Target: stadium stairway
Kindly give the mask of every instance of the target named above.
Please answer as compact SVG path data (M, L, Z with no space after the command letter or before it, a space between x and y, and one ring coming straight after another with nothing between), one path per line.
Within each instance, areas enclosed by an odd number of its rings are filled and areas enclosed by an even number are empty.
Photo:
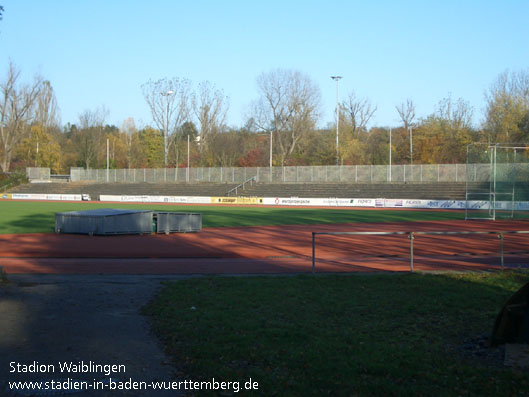
M335 183L282 183L278 184L256 183L238 189L238 196L255 197L293 197L316 198L367 198L465 200L466 183L455 183L441 182L439 183L409 183L357 184ZM69 194L89 194L92 200L98 200L100 195L150 195L173 196L202 196L223 197L238 184L196 183L101 183L71 182L69 183L33 183L21 185L11 189L8 193Z

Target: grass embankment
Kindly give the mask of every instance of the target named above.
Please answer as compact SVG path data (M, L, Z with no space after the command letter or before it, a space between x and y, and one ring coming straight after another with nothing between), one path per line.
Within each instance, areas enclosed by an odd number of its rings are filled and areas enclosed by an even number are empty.
M258 381L260 395L316 396L386 395L447 395L505 396L529 394L529 377L528 373L502 367L501 350L492 350L480 344L491 331L495 317L508 297L529 279L529 273L506 272L493 274L437 275L407 274L403 275L380 275L223 278L202 278L171 282L144 311L153 316L154 326L181 371L180 379L240 381L241 389L246 380Z
M282 208L260 207L194 206L143 204L91 203L77 203L0 201L0 233L26 233L53 232L55 212L61 212L102 208L123 208L183 212L197 212L203 215L203 227L253 226L272 225L315 224L327 224L357 222L387 222L429 220L443 220L464 219L464 212L424 211L385 210L316 209L312 208Z

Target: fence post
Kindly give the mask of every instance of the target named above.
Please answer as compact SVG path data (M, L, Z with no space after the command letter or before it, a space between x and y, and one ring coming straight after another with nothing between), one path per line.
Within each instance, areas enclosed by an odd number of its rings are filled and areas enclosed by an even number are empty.
M312 232L312 273L314 276L315 272L315 232Z
M409 235L410 243L410 271L413 272L414 270L414 258L413 247L414 233L412 232L411 231Z

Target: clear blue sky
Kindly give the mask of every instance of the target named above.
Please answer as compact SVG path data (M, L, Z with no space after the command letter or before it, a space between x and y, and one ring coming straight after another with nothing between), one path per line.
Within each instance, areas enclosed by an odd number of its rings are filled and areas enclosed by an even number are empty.
M338 74L343 76L339 86L341 99L353 89L358 96L369 98L378 109L370 125L399 125L395 106L410 97L416 103L418 116L425 117L433 112L438 102L448 95L468 101L474 109L476 125L483 119L484 93L502 71L529 68L529 0L364 1L312 0L223 1L189 0L172 1L78 0L0 0L5 10L0 26L0 77L4 79L10 58L21 70L28 81L37 71L50 81L56 92L63 126L66 122L77 123L80 112L104 105L110 112L107 122L119 126L126 117L134 117L138 126L151 123L150 113L141 93L141 85L150 79L177 77L190 79L195 87L200 81L209 80L231 97L228 124L238 127L244 122L249 103L258 97L255 77L276 68L299 70L313 79L321 88L323 109L322 126L334 121L335 85L329 76Z

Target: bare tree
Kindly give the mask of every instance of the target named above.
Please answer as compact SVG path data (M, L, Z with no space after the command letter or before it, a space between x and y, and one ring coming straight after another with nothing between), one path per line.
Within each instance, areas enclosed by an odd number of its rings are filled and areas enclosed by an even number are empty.
M79 159L87 169L96 166L99 152L102 147L101 143L103 132L103 128L105 121L108 116L108 111L104 106L95 110L86 110L79 115L79 129L74 133L73 142L77 150Z
M41 125L45 131L60 124L59 115L59 111L54 91L49 81L45 80L43 83L37 99L37 103L35 117L35 121Z
M209 138L221 131L225 126L226 115L229 107L228 99L222 90L217 90L210 82L206 81L198 85L198 95L194 94L192 100L193 110L200 126L200 152L207 148Z
M171 144L175 143L179 140L179 136L178 132L183 123L189 119L190 97L190 83L188 80L175 78L169 79L166 78L155 81L150 80L142 86L143 95L150 109L155 125L163 132L164 144L164 166L167 167L167 157L169 150Z
M416 107L412 99L407 99L405 104L404 102L399 105L395 107L404 126L405 130L408 130L409 126L413 126L416 116Z
M346 100L342 102L340 108L352 130L353 136L357 136L360 131L367 131L367 124L374 114L377 109L377 106L373 106L368 98L357 98L354 92L351 92L348 96Z
M9 171L14 148L24 137L28 130L28 126L34 115L34 109L42 84L42 78L37 75L31 84L24 85L20 85L19 81L20 77L20 70L10 61L6 80L0 84L0 142L2 150L0 154L0 166L4 172Z
M319 117L319 111L321 94L316 84L307 76L295 71L278 69L258 76L257 82L261 97L254 105L254 118L255 124L259 129L273 134L273 140L280 158L280 164L284 165L286 161L294 150L301 137L309 131L313 130Z

